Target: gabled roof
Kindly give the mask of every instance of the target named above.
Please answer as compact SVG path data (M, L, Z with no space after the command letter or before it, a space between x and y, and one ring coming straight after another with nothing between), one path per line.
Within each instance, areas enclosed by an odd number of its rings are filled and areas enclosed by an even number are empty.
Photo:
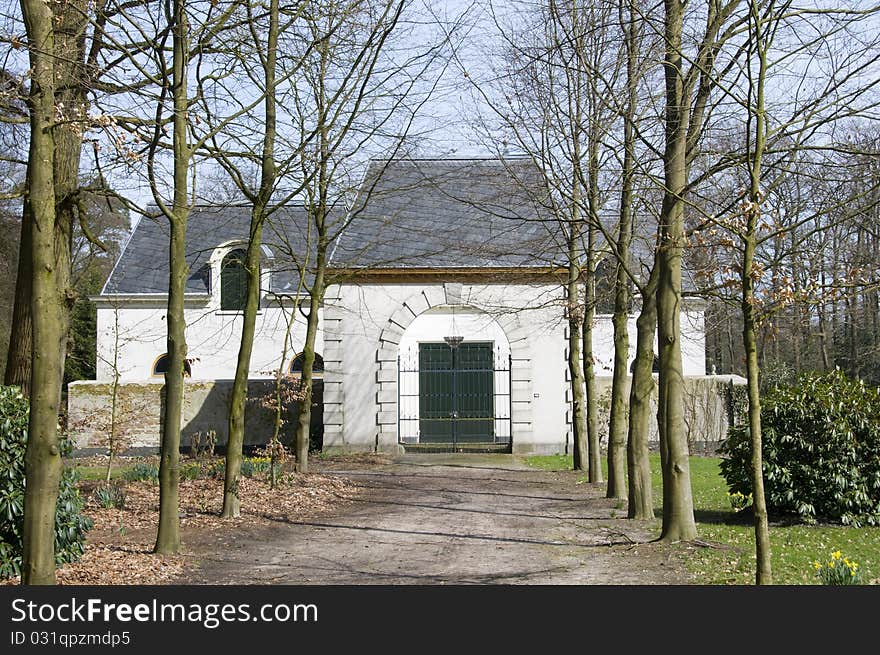
M369 166L349 217L350 223L337 241L330 262L337 268L452 268L545 267L558 263L560 253L553 248L547 218L539 204L548 193L544 178L531 161L522 158L496 159L406 159L373 161Z

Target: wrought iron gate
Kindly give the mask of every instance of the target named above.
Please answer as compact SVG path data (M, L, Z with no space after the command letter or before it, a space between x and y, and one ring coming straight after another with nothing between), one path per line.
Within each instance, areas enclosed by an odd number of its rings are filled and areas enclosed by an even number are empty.
M511 441L510 382L510 357L490 342L466 342L453 347L445 343L419 343L418 348L401 354L398 363L398 418L400 441L405 443L449 444L505 444Z

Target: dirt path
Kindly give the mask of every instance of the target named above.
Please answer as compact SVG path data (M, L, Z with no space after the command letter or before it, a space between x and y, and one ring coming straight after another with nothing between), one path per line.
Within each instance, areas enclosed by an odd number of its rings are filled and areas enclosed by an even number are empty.
M691 581L682 564L683 546L663 546L647 542L656 534L657 523L626 521L616 502L603 498L603 485L577 484L582 475L571 472L545 472L529 469L510 455L409 455L384 465L317 464L317 471L347 477L363 488L358 498L330 516L317 521L279 522L268 528L248 528L214 542L188 544L200 563L177 584L430 584L634 584L655 585L686 584Z

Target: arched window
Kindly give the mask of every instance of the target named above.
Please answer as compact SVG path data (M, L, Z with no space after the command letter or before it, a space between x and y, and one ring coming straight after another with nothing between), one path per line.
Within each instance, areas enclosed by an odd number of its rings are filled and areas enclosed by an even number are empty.
M168 369L170 359L167 353L158 357L153 364L151 371L151 375L154 377L158 377L164 375ZM191 368L191 364L189 360L184 360L184 373L185 377L190 377L192 372Z
M652 373L658 373L660 367L659 358L656 354L653 356L652 367ZM636 362L634 359L630 366L629 370L631 374L634 370Z
M296 378L300 378L302 373L304 357L303 353L299 353L292 361L290 367L290 374ZM315 356L312 369L312 377L315 379L323 378L324 368L324 364L322 356L316 353Z
M245 308L247 287L246 250L239 248L229 251L223 258L221 264L220 282L221 290L221 310L241 311Z

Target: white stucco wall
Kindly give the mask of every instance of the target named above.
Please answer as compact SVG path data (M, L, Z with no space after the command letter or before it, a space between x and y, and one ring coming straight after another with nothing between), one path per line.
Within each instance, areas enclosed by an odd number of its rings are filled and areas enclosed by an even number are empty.
M567 344L561 288L558 284L444 283L435 279L423 283L383 282L338 285L328 288L315 348L325 358L324 449L398 451L398 355L418 350L418 342L442 340L447 333L458 332L468 341L490 341L511 357L510 406L513 450L517 452L554 453L567 451L570 438L566 349ZM98 303L97 381L112 381L113 352L118 325L119 369L122 381L148 381L154 362L166 350L165 299L158 296L151 298L104 300ZM219 310L219 296L190 298L185 311L188 352L192 362L192 381L232 379L240 341L241 313ZM292 308L273 305L264 297L257 321L250 377L268 377L280 363L287 318ZM700 301L688 301L681 318L684 375L701 376L705 374L704 312ZM613 333L610 316L600 314L594 321L594 352L599 376L610 375L613 358ZM297 316L284 366L301 350L305 334L304 318ZM629 321L631 363L635 345L635 317ZM454 305L456 330L451 329Z
M686 300L684 306L686 310L682 312L680 321L681 329L681 342L683 373L687 376L702 376L706 374L705 317L704 302L700 300Z
M565 390L564 325L561 319L561 290L558 285L494 284L446 284L434 282L423 284L351 284L338 286L325 306L325 448L396 450L398 442L397 423L397 357L422 341L436 341L439 333L451 328L452 305L456 305L456 324L466 341L491 341L510 348L512 356L512 413L514 450L555 452L565 440ZM331 369L340 372L338 381Z
M680 317L681 333L681 345L683 373L687 376L701 376L706 374L704 319L703 301L687 300ZM596 315L593 325L593 349L596 362L596 376L612 376L614 355L613 327L611 315ZM627 322L630 344L627 366L631 365L635 355L636 325L636 317L632 316ZM657 343L655 335L654 349L657 353Z
M122 381L142 381L150 378L153 365L157 358L166 352L165 300L150 303L140 300L122 303L99 302L97 314L97 381L110 381L113 377L113 352L116 342L117 324L119 350L118 367ZM192 380L231 379L234 375L240 341L242 318L241 312L220 311L216 304L203 302L198 305L185 308L186 334L188 357L192 359ZM262 308L256 321L250 378L268 377L280 364L289 310L275 305ZM304 319L298 315L291 334L289 351L285 360L285 366L300 352L305 336ZM319 332L316 339L316 352L321 353L323 349L323 334Z

